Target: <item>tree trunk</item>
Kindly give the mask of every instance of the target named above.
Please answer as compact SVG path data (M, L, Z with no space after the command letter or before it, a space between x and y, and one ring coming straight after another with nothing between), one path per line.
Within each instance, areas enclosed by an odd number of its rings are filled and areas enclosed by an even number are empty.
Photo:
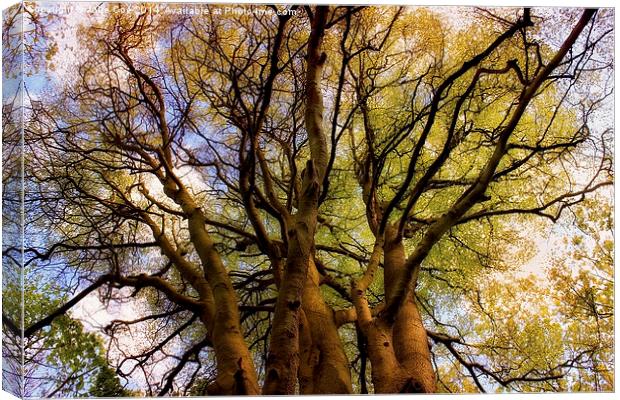
M376 393L433 393L436 389L434 372L431 361L427 335L415 302L415 295L413 290L396 315L393 322L380 315L360 327L368 340L368 352L372 365L372 378ZM398 237L396 227L388 226L385 233L384 258L384 286L387 304L395 294L393 290L399 286L400 280L404 278L406 258L402 238Z
M181 206L188 219L188 228L191 240L204 268L204 276L208 283L212 292L215 309L214 321L205 321L214 328L211 334L217 364L216 393L225 395L242 394L254 395L260 393L257 376L250 353L241 330L237 296L227 271L206 228L205 216L181 182L170 179L164 183L164 192Z
M241 329L237 297L224 266L204 228L204 218L192 217L189 223L192 240L203 263L206 267L216 306L212 337L218 368L217 382L223 394L243 394L254 395L260 392L253 362Z
M301 344L300 388L300 394L348 394L352 393L350 370L350 365L340 338L334 316L334 311L325 303L319 287L320 276L312 258L309 264L302 304L305 320L303 329L307 331L306 336L302 335Z
M279 289L272 325L273 327L266 364L266 376L262 394L278 395L294 394L296 385L299 365L299 325L302 295L305 284L313 237L315 229L316 213L316 205L314 211L302 208L295 217L296 221L295 226L289 233L288 250L284 278ZM318 192L316 198L318 202Z
M393 338L395 350L397 358L401 365L407 372L410 378L409 386L402 388L400 392L415 393L434 393L436 390L436 384L435 377L426 330L423 325L413 293L412 293L401 307L397 315L393 328Z
M305 87L305 112L304 117L311 155L302 174L302 189L297 202L298 211L293 218L294 224L287 233L288 237L287 257L283 281L280 286L273 319L273 327L266 364L266 376L262 394L294 394L298 378L300 333L300 315L302 298L307 272L314 248L314 238L317 221L319 192L325 174L327 162L327 145L322 125L323 121L323 105L320 84L325 55L320 53L329 7L316 6L312 22L312 28L308 45L308 64Z

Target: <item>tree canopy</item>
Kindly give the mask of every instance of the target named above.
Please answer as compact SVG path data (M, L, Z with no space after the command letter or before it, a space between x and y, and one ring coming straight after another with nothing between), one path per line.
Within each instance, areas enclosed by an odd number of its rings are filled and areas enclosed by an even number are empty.
M613 118L613 10L274 5L121 4L75 5L70 14L54 13L33 3L15 12L29 10L24 50L32 60L21 90L22 104L4 93L3 110L23 110L23 140L18 133L19 120L8 120L4 137L4 155L5 212L17 206L15 183L23 160L25 234L22 264L28 318L19 326L14 304L3 311L4 333L55 344L47 360L71 375L72 387L94 396L155 395L383 393L541 391L613 391ZM76 307L85 302L100 303L113 317L94 330ZM4 241L3 260L19 264L19 245ZM87 372L81 371L88 357L100 360ZM5 63L16 59L10 47L3 55ZM93 340L91 356L82 343ZM129 308L136 317L119 317ZM3 214L6 224L19 222Z

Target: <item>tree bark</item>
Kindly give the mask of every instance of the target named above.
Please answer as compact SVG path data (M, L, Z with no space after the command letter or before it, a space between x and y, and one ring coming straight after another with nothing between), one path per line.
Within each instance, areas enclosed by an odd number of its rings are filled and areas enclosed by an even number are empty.
M433 368L427 334L417 306L413 292L403 305L398 313L393 328L393 339L396 356L401 365L410 378L407 383L407 386L401 388L400 393L434 393L436 389L435 373Z
M399 363L409 377L406 387L401 387L398 392L419 393L432 393L436 390L434 370L431 361L427 335L415 299L415 281L410 286L407 298L401 306L394 321L392 331L394 350ZM405 276L406 255L402 239L399 234L396 226L390 226L386 231L386 243L384 249L384 278L386 298L389 302L398 284Z
M314 235L316 227L319 183L311 160L304 171L304 188L293 228L289 232L287 257L284 279L280 286L273 320L273 330L270 341L267 359L265 384L263 388L263 394L294 394L296 385L299 365L299 321L303 291L314 242Z
M302 174L302 189L297 202L298 210L293 219L294 223L287 233L288 237L287 257L284 274L284 279L280 286L273 320L273 327L266 364L266 376L262 394L294 394L297 382L300 356L299 351L300 315L303 292L308 268L314 249L314 236L317 222L319 194L327 163L327 145L322 125L323 121L323 107L320 83L325 54L319 55L329 7L316 6L312 22L312 28L308 45L308 66L306 79L305 124L309 142L311 155Z
M301 342L302 362L300 369L300 394L352 394L352 388L349 362L345 353L343 344L338 333L338 328L335 320L334 311L325 303L319 287L320 276L312 258L309 264L302 304L308 337ZM304 370L303 375L301 372L302 366Z
M372 365L372 380L376 393L433 393L436 389L434 370L431 362L427 334L416 304L414 291L410 290L408 299L404 302L393 320L380 313L377 317L371 318L362 290L354 289L351 294L354 298L360 328L367 341L368 355ZM405 274L406 259L404 245L395 225L388 225L385 232L384 257L384 288L386 295L386 303L390 301Z
M241 330L238 306L238 300L227 271L206 229L206 223L204 214L194 202L188 191L180 182L170 178L164 185L164 192L177 203L188 217L188 228L191 240L202 263L208 283L211 289L215 306L215 315L212 321L206 322L213 325L212 338L213 346L217 362L217 368L218 374L216 380L217 392L224 395L241 394L255 395L260 393L257 376L250 353Z

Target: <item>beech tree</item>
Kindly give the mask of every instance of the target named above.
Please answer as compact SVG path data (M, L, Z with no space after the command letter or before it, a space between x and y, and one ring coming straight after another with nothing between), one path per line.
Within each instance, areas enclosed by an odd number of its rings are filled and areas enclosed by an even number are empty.
M148 395L397 393L491 391L613 390L613 297L610 290L612 150L613 126L606 113L611 110L613 11L586 9L443 9L384 6L254 6L238 9L203 4L198 14L168 11L190 6L144 4L120 11L118 4L104 4L79 27L67 28L76 43L50 35L41 56L51 82L26 81L24 142L26 233L23 270L28 281L43 276L65 286L71 296L46 316L22 328L24 338L49 332L84 300L95 297L113 313L121 307L134 307L136 318L109 320L99 332L107 346L107 360L119 376ZM536 237L552 229L580 249L556 248L550 269L528 270ZM20 248L5 245L2 255L13 258ZM59 31L66 20L50 23ZM14 316L2 314L5 327Z

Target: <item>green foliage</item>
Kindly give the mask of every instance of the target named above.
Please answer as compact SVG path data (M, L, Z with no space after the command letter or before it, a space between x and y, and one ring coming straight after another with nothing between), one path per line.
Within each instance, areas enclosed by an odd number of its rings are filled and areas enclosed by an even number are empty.
M88 394L92 397L129 397L132 393L124 388L121 384L119 378L113 369L106 365L102 365L99 369L95 377Z
M33 382L37 382L36 391L28 395L52 396L82 396L88 393L96 378L96 372L108 368L101 336L95 333L86 331L82 322L64 314L54 319L52 323L24 340L24 356L26 360L26 389ZM65 302L69 297L64 289L56 283L37 284L33 281L25 281L24 286L24 326L27 328L53 312ZM12 288L4 295L14 295Z

